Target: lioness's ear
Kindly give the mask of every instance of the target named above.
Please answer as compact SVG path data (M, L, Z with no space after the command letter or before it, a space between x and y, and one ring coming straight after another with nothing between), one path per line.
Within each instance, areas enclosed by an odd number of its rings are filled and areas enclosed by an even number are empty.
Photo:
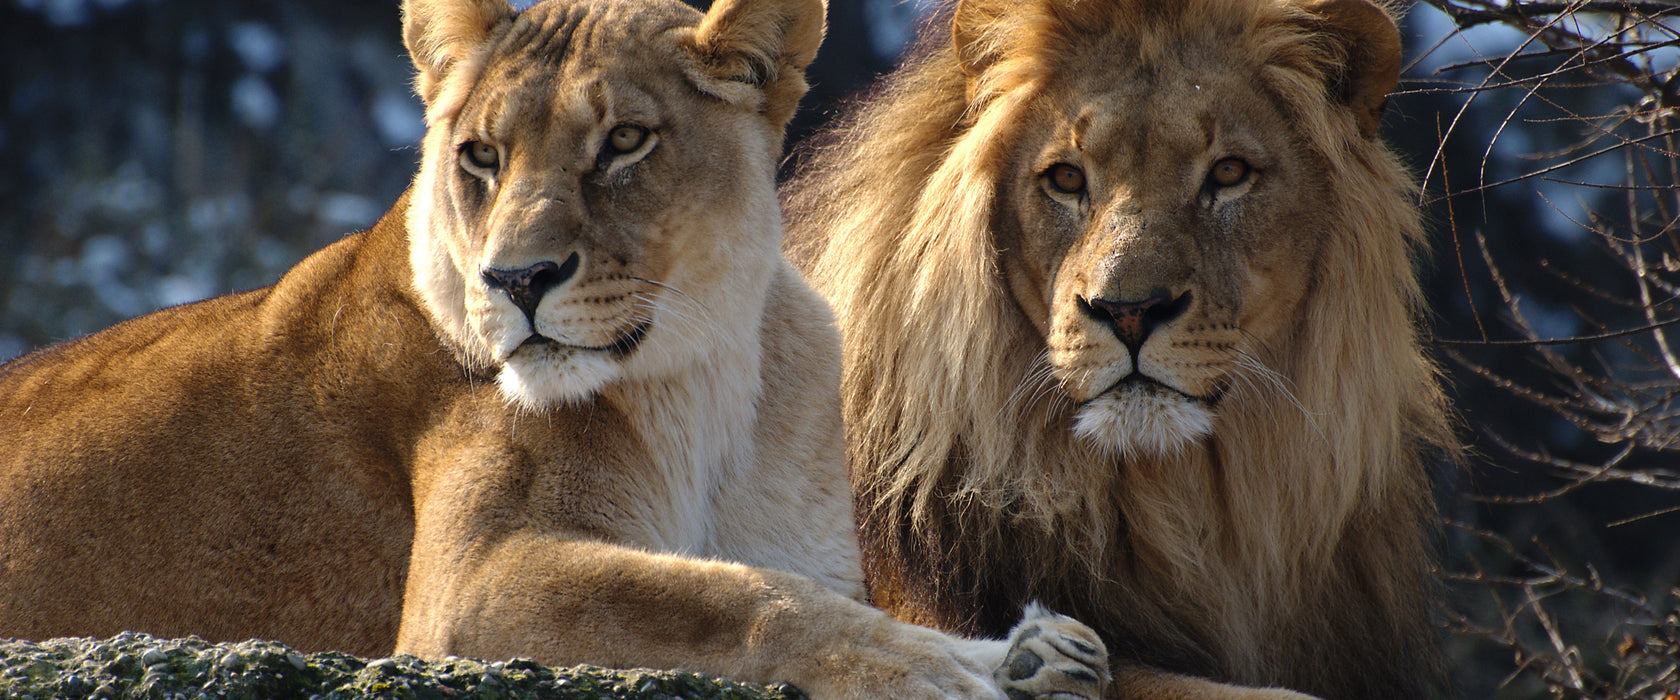
M1347 63L1332 73L1331 93L1354 112L1361 135L1368 139L1376 134L1389 93L1397 86L1401 64L1401 39L1395 23L1383 9L1366 0L1307 0L1300 5L1318 17L1312 28L1336 42Z
M716 0L687 41L698 62L698 74L691 76L702 90L727 101L748 105L755 99L754 90L763 92L763 113L774 124L785 125L807 88L804 73L821 44L826 26L826 0Z
M517 14L506 0L405 0L402 9L404 42L417 69L417 85L420 95L428 104L432 102L437 84L458 64L484 43L495 26Z

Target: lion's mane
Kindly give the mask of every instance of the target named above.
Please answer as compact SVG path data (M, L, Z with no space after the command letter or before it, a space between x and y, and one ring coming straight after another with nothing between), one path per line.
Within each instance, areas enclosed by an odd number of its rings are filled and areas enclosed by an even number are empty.
M1010 262L993 235L994 201L1013 134L1032 114L1054 57L1057 20L1026 2L977 40L998 57L983 74L970 75L939 20L907 63L808 149L788 189L790 252L833 304L844 339L844 404L856 508L875 602L903 617L970 633L997 633L1025 600L1039 599L1100 629L1117 657L1243 684L1275 684L1332 695L1352 691L1345 663L1368 669L1366 688L1385 698L1415 691L1437 656L1429 616L1432 515L1430 456L1451 441L1450 423L1433 365L1419 347L1420 294L1412 262L1423 239L1412 181L1397 159L1324 93L1343 50L1299 29L1304 10L1271 0L1187 0L1174 12L1138 0L1082 3L1094 25L1135 28L1141 52L1165 54L1178 33L1223 24L1265 68L1265 86L1285 107L1336 187L1322 203L1333 237L1309 274L1317 279L1287 347L1273 348L1267 380L1238 385L1222 400L1212 438L1172 456L1118 458L1075 437L1074 406L1048 379L1045 341L1010 296L1001 271Z

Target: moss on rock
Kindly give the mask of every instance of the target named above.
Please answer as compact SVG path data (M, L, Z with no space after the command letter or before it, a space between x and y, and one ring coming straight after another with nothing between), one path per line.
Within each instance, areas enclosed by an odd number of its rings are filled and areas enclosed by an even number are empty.
M790 686L754 686L674 671L613 670L587 666L553 669L523 658L499 663L451 657L434 663L407 656L370 660L337 653L302 653L275 642L251 641L215 645L197 638L159 639L144 634L124 633L108 639L65 638L38 642L0 640L0 695L17 700L59 698L220 698L262 700L273 698L320 698L324 700L379 698L516 700L521 698L590 699L660 699L795 700L804 697Z

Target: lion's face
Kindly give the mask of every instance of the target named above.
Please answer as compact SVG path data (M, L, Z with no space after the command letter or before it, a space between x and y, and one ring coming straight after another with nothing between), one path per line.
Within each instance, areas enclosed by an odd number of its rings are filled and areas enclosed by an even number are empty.
M1185 50L1171 61L1103 64L1104 71L1066 72L1051 84L1037 121L1024 129L1003 189L1000 246L1010 291L1044 338L1050 370L1066 395L1077 404L1076 431L1096 443L1125 453L1168 454L1212 433L1223 396L1241 383L1274 381L1263 368L1276 358L1312 281L1307 274L1323 236L1312 194L1326 186L1283 112L1248 77L1257 71L1216 45ZM1115 47L1095 47L1092 55L1114 55Z
M763 114L763 96L755 87L709 76L692 46L699 14L679 5L553 2L498 19L480 46L464 53L429 87L427 134L411 226L416 285L445 334L473 363L495 369L506 397L532 407L586 398L608 383L625 377L652 377L698 361L696 355L727 344L716 337L751 336L780 234L772 179L782 124Z

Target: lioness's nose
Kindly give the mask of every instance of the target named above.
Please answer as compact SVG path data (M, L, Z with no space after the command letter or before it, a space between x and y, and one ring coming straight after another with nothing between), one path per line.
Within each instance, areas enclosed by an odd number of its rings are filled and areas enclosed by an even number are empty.
M563 284L575 274L579 266L579 255L574 252L561 265L547 260L519 270L504 270L486 267L481 272L482 279L490 287L507 293L512 302L530 319L534 319L534 313L543 296L552 289Z
M1101 322L1109 325L1120 340L1135 352L1143 344L1156 328L1178 317L1189 307L1190 298L1188 291L1174 299L1167 291L1158 289L1151 292L1148 297L1138 301L1105 299L1100 297L1092 297L1081 305L1086 312Z

